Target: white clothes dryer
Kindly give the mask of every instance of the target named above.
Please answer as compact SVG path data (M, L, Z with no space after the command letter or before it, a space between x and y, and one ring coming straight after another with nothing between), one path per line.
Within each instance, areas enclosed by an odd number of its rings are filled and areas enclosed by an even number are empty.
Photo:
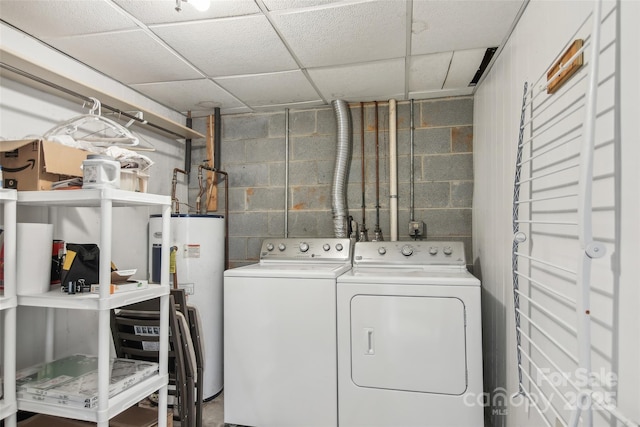
M337 290L339 427L387 427L464 426L475 427L483 425L483 394L480 281L467 271L463 243L457 242L357 242L354 249L353 269L338 278Z
M351 243L349 239L335 238L269 239L263 241L259 263L228 270L224 274L224 423L247 426L308 427L329 427L337 425L337 356L336 317L336 281L338 276L351 269Z

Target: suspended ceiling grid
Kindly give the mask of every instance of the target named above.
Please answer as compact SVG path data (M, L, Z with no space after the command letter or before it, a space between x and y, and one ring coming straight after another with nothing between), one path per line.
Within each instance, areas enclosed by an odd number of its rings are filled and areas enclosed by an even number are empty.
M213 0L209 11L199 12L185 2L181 12L175 11L175 0L0 0L0 19L26 33L177 111L191 111L194 116L210 114L215 106L224 114L325 105L336 98L354 101L420 99L472 94L474 87L469 85L479 67L487 48L501 46L524 4L524 0L390 0L368 1L306 0Z

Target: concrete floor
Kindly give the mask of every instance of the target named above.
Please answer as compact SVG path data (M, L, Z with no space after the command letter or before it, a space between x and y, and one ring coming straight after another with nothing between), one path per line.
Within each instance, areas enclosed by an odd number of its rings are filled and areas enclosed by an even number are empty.
M224 427L223 409L224 395L224 391L218 396L212 400L203 404L203 420L202 425L205 427Z
M224 394L223 392L214 399L203 404L203 418L202 427L224 427L223 410ZM174 421L174 427L180 427L181 425L179 421Z

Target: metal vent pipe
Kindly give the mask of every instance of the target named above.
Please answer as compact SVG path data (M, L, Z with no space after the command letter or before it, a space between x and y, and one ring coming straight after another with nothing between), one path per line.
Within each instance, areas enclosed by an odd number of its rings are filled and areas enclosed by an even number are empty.
M336 119L337 127L337 136L336 159L332 189L332 208L334 227L334 233L335 237L349 237L348 232L347 186L348 175L352 152L351 123L351 119L349 107L347 102L343 100L334 100L332 103Z

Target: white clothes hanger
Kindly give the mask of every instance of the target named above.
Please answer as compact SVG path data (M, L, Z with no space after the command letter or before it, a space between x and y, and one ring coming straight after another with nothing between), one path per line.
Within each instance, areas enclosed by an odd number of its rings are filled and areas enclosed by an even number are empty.
M48 131L43 135L45 139L55 136L64 135L72 136L76 141L85 141L97 146L109 146L114 145L135 146L139 144L139 139L132 134L127 128L112 120L101 115L101 103L97 98L89 97L93 103L88 114L84 114L73 118L61 123ZM104 126L98 130L92 130L86 129L87 125L93 124L98 123ZM87 134L74 136L73 134L82 131ZM110 131L112 135L106 136L106 131Z

